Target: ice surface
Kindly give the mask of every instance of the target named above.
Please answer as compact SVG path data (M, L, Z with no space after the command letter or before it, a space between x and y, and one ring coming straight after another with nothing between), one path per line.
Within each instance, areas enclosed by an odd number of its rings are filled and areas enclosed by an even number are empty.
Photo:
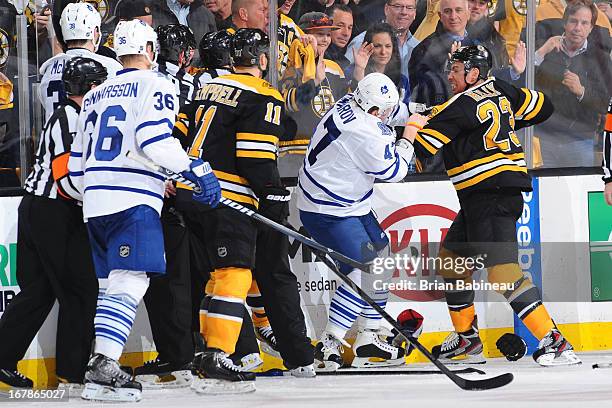
M511 371L516 379L506 387L487 391L463 391L443 375L406 375L358 376L354 375L334 376L320 376L314 379L300 379L289 377L257 377L257 392L244 395L222 396L200 396L187 389L150 391L145 389L141 403L121 406L147 407L214 408L296 408L301 407L316 408L320 407L349 408L412 408L433 407L472 408L531 407L612 408L612 369L591 369L593 363L612 362L612 353L578 353L584 362L581 366L545 368L538 366L529 356L513 363L500 359L490 359L487 364L472 366L487 372L487 377ZM107 407L110 405L74 399L60 406L77 407ZM15 404L4 402L2 408L12 406L19 407L34 406L55 407L61 404L48 402L43 404L23 402ZM427 364L409 365L428 370L436 368ZM468 378L485 378L478 374L460 374ZM453 370L465 367L454 365Z

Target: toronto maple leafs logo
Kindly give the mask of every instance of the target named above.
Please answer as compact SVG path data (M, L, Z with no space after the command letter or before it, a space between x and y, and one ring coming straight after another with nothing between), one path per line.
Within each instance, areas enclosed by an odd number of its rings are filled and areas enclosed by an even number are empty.
M389 92L389 90L387 86L385 85L381 87L381 92L383 95Z

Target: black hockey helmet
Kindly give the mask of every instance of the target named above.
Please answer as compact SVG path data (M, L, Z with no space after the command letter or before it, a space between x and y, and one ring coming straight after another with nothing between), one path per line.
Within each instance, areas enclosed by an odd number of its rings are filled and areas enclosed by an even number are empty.
M236 32L232 38L231 47L231 54L233 65L246 67L253 66L257 66L259 63L259 57L262 53L268 55L270 44L269 36L259 29L248 28L244 28L236 31Z
M473 68L479 68L479 79L485 79L487 78L492 67L492 55L486 47L482 45L472 45L470 46L465 46L461 47L452 54L449 63L451 64L456 61L464 62L465 71L466 73Z
M90 58L80 57L75 57L66 62L63 69L62 80L66 94L73 96L82 96L90 90L92 85L99 85L106 80L108 73L106 68L99 62Z
M155 30L157 34L160 48L159 56L162 60L170 62L178 65L179 57L182 51L186 61L182 64L185 66L190 65L192 53L197 47L194 35L190 28L181 24L168 24L159 26Z
M206 33L202 38L199 45L199 54L203 67L208 68L223 68L231 65L231 59L230 55L231 51L231 40L233 36L226 30L221 30L219 31Z

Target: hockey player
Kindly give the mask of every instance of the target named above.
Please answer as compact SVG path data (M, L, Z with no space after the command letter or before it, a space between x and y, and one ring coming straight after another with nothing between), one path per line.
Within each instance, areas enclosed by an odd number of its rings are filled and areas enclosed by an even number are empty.
M426 123L426 118L417 114L411 115L402 137L396 142L395 130L383 123L399 102L399 96L396 86L385 74L371 73L359 81L356 91L341 98L319 123L312 138L299 176L297 205L303 225L316 241L345 255L365 263L371 261L388 248L389 241L372 212L371 197L375 180L394 182L400 181L406 176L414 151L411 143L418 129ZM328 322L314 353L320 370L336 370L342 365L341 348L345 345L344 336L358 317L360 327L353 349L355 356L352 365L356 367L372 367L404 364L404 350L383 341L377 333L381 317L346 284L342 284L332 297ZM374 289L372 276L341 263L340 272L346 274L375 300L381 307L385 307L389 291ZM377 275L376 279L385 280L385 276Z
M62 79L67 96L47 122L41 135L33 169L26 181L25 188L26 192L19 207L17 254L17 277L21 290L13 299L0 320L0 334L4 346L0 350L0 382L16 388L31 388L33 384L31 380L21 375L16 369L17 362L23 358L32 340L42 325L57 298L59 305L56 351L56 372L60 383L82 384L93 335L93 319L95 312L95 302L98 286L93 267L90 248L81 208L72 197L78 198L67 176L67 163L83 95L106 79L107 71L99 62L86 58L77 57L65 63Z
M179 95L179 108L192 101L194 89L194 78L187 71L191 63L196 47L195 37L192 32L187 26L180 24L170 24L159 26L155 30L157 34L160 47L159 63L158 70L173 82L177 90L176 94Z
M290 193L282 186L276 165L277 142L284 132L282 96L261 78L268 68L269 38L259 29L239 29L232 39L232 57L236 73L216 78L197 92L194 102L176 124L174 134L183 138L183 144L190 155L209 159L222 185L223 195L251 208L258 208L261 213L273 219L282 220ZM244 304L252 279L251 271L255 263L255 245L258 232L252 218L237 215L233 210L226 208L212 210L183 199L185 191L179 188L177 200L184 203L185 213L191 225L201 225L191 230L201 234L201 241L205 243L213 269L208 291L212 294L206 313L201 315L203 332L208 350L193 361L202 379L193 383L197 392L245 392L254 390L254 374L242 371L229 357L233 352L241 329L244 312Z
M511 307L540 343L533 357L541 365L575 364L580 362L572 350L572 346L561 334L542 303L542 298L538 290L519 267L516 222L523 210L522 191L531 191L531 180L526 168L523 150L514 130L544 122L554 110L549 100L543 93L524 88L517 88L488 75L492 64L491 54L483 45L461 47L451 55L448 79L454 96L447 102L433 109L429 123L417 134L415 146L417 157L423 159L442 149L445 166L457 192L461 208L444 239L439 254L441 268L437 271L448 284L471 280L470 272L458 267L468 265L463 257L471 257L475 262L479 259L488 270L489 282L507 284L513 288L500 293L509 301ZM474 290L447 290L446 298L455 331L446 338L442 345L434 347L433 353L446 361L483 362L482 343L479 337L474 307Z
M67 49L66 53L61 53L47 60L40 68L41 80L39 91L39 99L43 106L46 121L48 120L55 110L63 100L65 96L61 78L64 63L71 58L78 56L90 58L100 62L107 69L109 78L114 77L116 72L121 69L121 65L115 60L95 53L98 48L101 36L100 32L101 16L90 3L69 3L62 12L60 22L62 33Z
M171 134L178 105L173 85L159 73L152 71L156 60L157 36L154 30L144 22L135 19L118 23L114 36L114 49L124 68L119 74L85 96L69 163L70 175L83 195L83 213L90 236L93 258L97 276L108 279L108 286L104 294L99 296L95 320L95 346L85 374L86 385L81 397L93 400L138 401L141 397L141 385L119 367L118 361L132 326L138 305L149 285L149 274L164 274L166 269L160 216L164 191L164 177L125 156L128 151L148 157L153 161L182 175L198 185L202 191L193 195L195 200L215 206L220 198L219 184L209 165L201 160L191 161Z
M194 355L194 339L192 335L192 320L189 232L182 216L175 207L174 196L169 192L165 197L161 215L166 261L166 273L151 280L144 299L158 356L134 370L135 379L140 382L144 388L172 388L188 386L193 378L189 367ZM190 29L186 26L178 24L171 24L156 27L159 44L158 71L174 84L176 99L180 108L191 101L194 90L193 77L186 72L195 48L195 39ZM168 185L168 191L174 191L173 186Z
M206 33L200 42L199 47L199 51L201 67L194 76L196 87L201 88L213 79L219 76L232 73L231 67L230 50L230 46L232 35L228 30L221 30L219 31Z

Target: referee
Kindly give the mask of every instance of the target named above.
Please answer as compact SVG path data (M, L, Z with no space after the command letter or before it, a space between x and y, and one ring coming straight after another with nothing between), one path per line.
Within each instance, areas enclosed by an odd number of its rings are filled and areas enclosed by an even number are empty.
M79 197L68 178L67 163L83 96L88 91L106 79L107 71L103 65L93 59L77 57L66 63L62 79L68 97L53 114L45 125L40 140L33 169L26 181L26 191L18 210L17 279L21 290L12 300L0 320L0 336L2 343L0 350L0 382L16 388L31 388L34 382L17 371L17 362L23 358L31 342L47 317L56 299L59 304L59 309L56 346L56 373L61 383L82 384L93 337L93 319L95 314L98 285L91 258L88 236L83 220L82 210L77 201Z

